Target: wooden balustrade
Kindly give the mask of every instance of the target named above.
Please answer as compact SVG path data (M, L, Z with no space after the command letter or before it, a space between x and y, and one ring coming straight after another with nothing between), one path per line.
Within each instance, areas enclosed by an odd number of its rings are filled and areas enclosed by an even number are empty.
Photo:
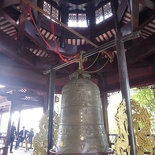
M7 153L8 146L6 146L6 142L7 136L5 135L0 135L0 155L6 155Z

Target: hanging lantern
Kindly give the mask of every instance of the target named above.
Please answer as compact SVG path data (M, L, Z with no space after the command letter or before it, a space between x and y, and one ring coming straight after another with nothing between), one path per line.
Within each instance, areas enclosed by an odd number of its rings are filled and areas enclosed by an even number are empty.
M83 74L79 77L78 71L71 76L71 78L70 82L63 87L62 92L62 101L60 118L60 122L56 147L56 154L94 154L96 155L101 153L102 154L107 152L109 148L108 145L104 127L102 111L102 106L101 102L100 93L98 86L88 79L91 77L87 74Z

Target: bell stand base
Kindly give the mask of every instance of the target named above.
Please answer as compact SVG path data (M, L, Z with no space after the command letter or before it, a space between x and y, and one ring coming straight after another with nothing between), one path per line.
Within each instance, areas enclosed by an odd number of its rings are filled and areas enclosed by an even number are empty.
M113 153L112 152L106 153L71 153L65 154L67 153L61 154L59 154L55 152L52 150L50 150L49 153L49 155L113 155Z

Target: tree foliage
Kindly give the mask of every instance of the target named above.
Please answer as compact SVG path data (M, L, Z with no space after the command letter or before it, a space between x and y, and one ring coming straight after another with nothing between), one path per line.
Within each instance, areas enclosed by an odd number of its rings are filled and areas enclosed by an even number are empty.
M148 112L154 113L155 109L155 101L154 90L152 86L147 86L149 87L135 88L133 90L133 95L130 97L139 103L144 107L148 109L150 111Z
M154 86L147 86L149 87L136 88L132 89L133 91L133 95L130 97L133 99L139 103L139 104L147 109L150 114L151 112L152 118L152 131L155 132L155 93Z

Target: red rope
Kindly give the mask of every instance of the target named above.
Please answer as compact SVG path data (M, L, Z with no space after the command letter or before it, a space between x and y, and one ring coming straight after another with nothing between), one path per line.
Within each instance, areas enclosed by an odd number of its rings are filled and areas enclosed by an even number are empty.
M52 20L51 25L51 29L54 36L54 41L56 49L57 53L58 51L58 47L56 42L55 35L54 22Z
M55 32L54 25L53 21L51 26L52 32L54 36L54 41L56 48L55 50L45 39L38 28L33 17L30 7L29 6L28 11L29 13L34 25L36 28L39 34L48 47L54 52L58 54L62 61L63 61L67 63L71 63L75 62L75 60L71 60L69 61L63 57L65 57L71 59L75 58L74 59L78 56L78 54L74 56L70 56L68 57L61 54L58 48L58 47L55 37Z

